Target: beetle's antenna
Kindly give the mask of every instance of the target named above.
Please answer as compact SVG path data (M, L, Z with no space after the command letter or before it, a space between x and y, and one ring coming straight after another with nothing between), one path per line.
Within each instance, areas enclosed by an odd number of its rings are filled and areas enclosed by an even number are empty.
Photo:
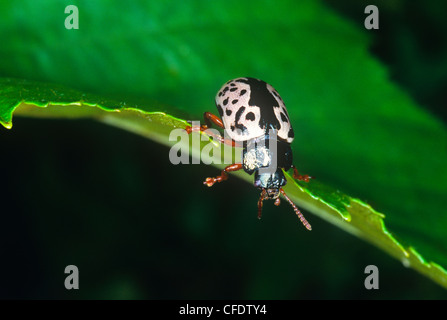
M305 218L297 207L290 199L286 194L282 188L280 188L280 191L287 201L290 203L298 217L305 227L310 231L312 230L311 226Z
M265 198L265 193L266 193L265 189L262 189L261 195L258 201L258 219L261 219L262 213L263 201Z

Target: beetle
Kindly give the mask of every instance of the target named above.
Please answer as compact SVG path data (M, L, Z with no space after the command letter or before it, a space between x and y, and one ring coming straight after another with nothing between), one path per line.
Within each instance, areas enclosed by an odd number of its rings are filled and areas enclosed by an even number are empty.
M225 130L231 141L220 137L214 137L224 143L230 143L234 146L241 142L243 146L241 163L235 163L228 166L222 171L220 176L205 179L204 184L211 188L216 182L221 182L228 179L228 173L243 169L247 173L254 176L254 186L262 191L258 203L258 218L261 218L263 201L267 199L275 200L274 204L278 206L280 202L280 193L289 202L300 220L307 229L311 231L311 226L297 207L286 194L282 188L287 182L283 172L293 168L293 178L307 182L311 177L307 175L301 175L293 164L293 157L290 145L294 139L294 133L286 107L278 92L269 84L262 80L248 77L241 77L226 82L217 93L215 100L220 117L208 112L204 112L205 125L198 127L187 127L186 130L189 134L194 131L205 131L213 124Z

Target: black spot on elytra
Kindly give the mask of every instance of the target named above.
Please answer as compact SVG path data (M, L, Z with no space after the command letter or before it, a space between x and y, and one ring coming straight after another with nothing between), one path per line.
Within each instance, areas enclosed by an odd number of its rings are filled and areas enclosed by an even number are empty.
M218 95L220 98L223 94L222 90L221 93L220 91Z
M235 126L231 125L230 127L231 131L234 131L235 130Z
M222 118L223 112L223 110L220 104L218 104L217 107L219 113Z
M246 133L247 129L244 125L239 123L239 124L236 125L236 126L240 131L241 129L241 133L244 134Z
M267 83L261 80L256 79L252 78L244 78L236 80L236 82L249 84L251 92L250 95L249 106L255 106L259 107L260 111L260 116L259 123L260 127L266 131L266 133L268 129L276 129L280 131L281 125L275 114L274 109L279 107L278 103L273 94L269 91L267 87Z
M235 127L240 130L241 130L242 134L248 129L243 125L244 124L239 123L241 117L243 112L244 112L246 108L243 106L236 112L235 119Z
M248 90L243 89L242 91L241 89L240 96L244 95L247 91Z
M294 138L294 132L292 128L290 128L288 134L288 138Z
M222 92L223 92L224 95L229 89L229 87L225 87Z
M238 99L234 99L233 101L232 99L232 103L233 105L237 103L238 101Z
M223 105L226 106L228 104L229 98L228 97L223 101Z
M243 123L239 123L237 124L236 125L236 129L237 127L240 131L240 135L241 134L243 135L247 133L247 127L242 124Z
M288 119L286 115L282 112L280 113L281 119L283 122L288 122Z
M236 113L235 120L236 124L238 123L242 114L245 110L246 109L243 105Z
M274 90L272 91L275 96L280 100L282 101L282 99L279 94L278 94L276 90Z
M227 116L231 116L232 112L232 110L228 109L227 108L225 112Z
M245 117L246 120L254 121L255 119L255 114L252 112L248 112Z
M228 91L233 92L235 91L239 88L234 87L232 88Z
M231 84L229 85L233 87L237 85L235 83L231 83Z

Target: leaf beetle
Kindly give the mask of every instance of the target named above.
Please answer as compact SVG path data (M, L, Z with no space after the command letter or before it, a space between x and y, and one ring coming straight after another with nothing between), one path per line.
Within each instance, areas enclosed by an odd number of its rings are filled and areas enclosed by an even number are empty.
M243 146L241 163L235 163L228 166L222 171L220 176L205 179L204 184L211 188L214 184L228 179L228 173L242 169L250 175L254 174L254 186L262 191L258 203L258 218L261 218L263 201L267 199L275 200L274 204L278 206L280 202L280 193L289 202L300 220L307 229L311 231L311 226L297 207L286 194L282 188L287 182L283 172L293 168L294 172L293 178L309 182L310 176L299 174L297 169L293 164L293 157L290 145L294 139L294 133L286 107L278 92L269 84L261 80L248 77L241 77L226 82L217 93L215 100L220 117L208 112L204 112L205 125L200 126L198 130L205 131L213 124L225 130L230 139L233 146L241 142ZM198 129L187 126L186 131L190 133ZM229 143L228 139L217 137L223 143Z

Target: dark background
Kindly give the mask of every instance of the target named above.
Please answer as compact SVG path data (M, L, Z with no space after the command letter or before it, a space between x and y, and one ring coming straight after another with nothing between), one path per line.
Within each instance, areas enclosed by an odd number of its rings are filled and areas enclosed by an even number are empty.
M445 290L374 247L304 211L314 230L309 233L298 222L288 206L275 207L272 203L265 204L263 219L258 221L255 214L258 191L235 178L212 188L206 188L201 183L206 176L216 176L217 168L203 165L175 166L168 161L168 148L124 131L87 120L41 120L15 117L13 130L0 129L2 192L0 283L0 298L55 299L294 299L443 299L447 297ZM373 32L371 52L389 68L392 79L425 108L446 122L446 98L447 56L446 51L447 5L442 2L387 1L380 4L380 30ZM335 10L363 29L363 4L353 1L325 1ZM80 290L70 292L64 288L65 266L75 264L80 269ZM371 264L378 266L380 273L380 289L367 291L364 286L364 268Z

